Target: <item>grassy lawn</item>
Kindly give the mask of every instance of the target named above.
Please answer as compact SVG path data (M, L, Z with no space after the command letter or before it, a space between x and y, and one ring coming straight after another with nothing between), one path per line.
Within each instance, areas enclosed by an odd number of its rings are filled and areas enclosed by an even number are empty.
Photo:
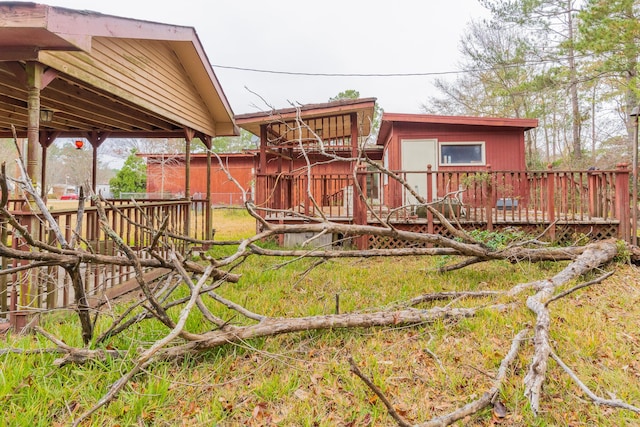
M377 397L349 371L348 359L351 355L366 374L384 391L400 413L411 422L418 423L453 410L479 397L488 389L514 335L535 320L524 304L527 295L520 295L515 309L501 313L486 309L476 317L419 326L305 332L234 344L178 360L158 362L134 379L114 402L98 411L85 425L106 426L152 425L157 426L267 425L290 426L396 426ZM505 290L517 283L548 277L565 265L496 262L476 265L458 272L439 274L434 271L443 259L412 258L331 260L308 271L314 261L308 259L284 265L283 259L251 258L234 271L244 275L238 284L226 284L219 293L256 312L270 316L303 316L335 313L338 294L341 312L365 312L387 307L421 294L450 290ZM609 392L633 405L640 406L640 276L635 268L620 264L618 273L603 283L579 291L552 304L552 340L555 350L594 392L609 399ZM71 419L90 408L122 374L133 366L130 358L77 366L53 367L54 354L24 355L0 355L0 425L68 425ZM523 382L533 350L529 342L522 349L499 396L507 409L507 418L495 419L490 408L464 420L458 425L549 426L607 426L640 425L640 417L627 411L593 405L554 362L550 361L539 415L534 417L523 394ZM112 339L108 346L135 352L167 334L167 329L149 321ZM250 236L256 226L243 212L218 210L213 214L217 240ZM75 346L82 346L76 317L72 313L60 312L41 317L41 326ZM0 343L0 347L35 348L52 347L43 337L9 335ZM187 329L201 332L209 327L196 312L189 319ZM219 306L210 304L214 313L234 323L248 323ZM108 326L109 317L127 308L125 303L104 314L97 324L98 333ZM489 299L456 301L451 304L462 307L495 302ZM212 255L221 256L231 248L215 248Z

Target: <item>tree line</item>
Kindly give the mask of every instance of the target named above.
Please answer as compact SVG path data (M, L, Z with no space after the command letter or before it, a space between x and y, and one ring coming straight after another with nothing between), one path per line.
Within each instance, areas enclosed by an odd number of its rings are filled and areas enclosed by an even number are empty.
M550 163L561 166L610 168L620 161L631 161L635 124L629 113L638 105L638 56L640 49L640 0L479 0L490 12L490 18L470 22L460 42L463 72L453 81L442 78L435 81L440 94L430 99L421 106L425 112L436 114L453 114L526 118L539 118L539 129L528 134L526 142L528 167L543 167Z

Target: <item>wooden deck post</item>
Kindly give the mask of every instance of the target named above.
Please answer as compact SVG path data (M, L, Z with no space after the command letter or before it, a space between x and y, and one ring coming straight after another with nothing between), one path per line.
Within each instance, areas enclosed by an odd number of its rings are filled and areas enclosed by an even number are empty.
M490 164L486 165L486 170L488 175L488 179L483 181L483 192L485 196L485 207L487 223L487 231L493 231L493 207L495 203L493 196L493 188L492 184L493 180L493 175Z
M433 198L433 176L432 165L428 163L427 168L427 178L426 176L427 182L427 203L431 203L434 199ZM427 232L432 235L434 232L433 213L428 209L426 209L427 219Z
M191 142L195 135L195 132L189 128L185 128L185 179L184 198L190 202L191 197L190 182L190 163L191 159L190 155L191 147ZM188 206L187 209L185 221L185 232L187 236L190 236L191 228L191 211L190 213L191 206Z
M8 294L8 279L7 275L2 275L0 278L0 310L5 314L8 310L7 300ZM8 225L4 223L0 223L0 243L5 246L9 245L8 244ZM4 270L8 269L9 261L7 257L0 257L0 267ZM1 166L4 168L4 164Z
M591 217L597 217L602 216L601 191L601 175L597 172L588 172L589 215Z
M367 210L364 197L367 195L366 180L366 175L367 171L365 165L356 165L356 176L357 182L362 192L353 191L353 220L356 225L367 225ZM369 235L358 236L356 241L356 245L359 250L363 250L368 249Z
M42 82L43 66L39 63L31 61L27 61L26 66L27 88L27 104L28 114L27 137L27 154L26 171L28 178L33 182L35 188L36 174L38 167L38 150L39 138L40 116L40 93Z
M637 224L631 221L630 200L629 193L629 173L628 164L624 163L616 164L617 168L615 178L615 199L616 203L615 208L616 216L619 221L619 233L618 235L620 239L630 243L637 244ZM631 209L637 209L637 206L631 206Z
M547 167L547 207L548 221L550 225L549 230L549 235L552 241L555 241L556 235L555 218L556 220L555 203L555 175L552 170L552 166L550 163Z
M269 190L267 183L267 171L266 148L268 138L267 133L267 126L263 124L264 125L260 125L260 147L256 173L256 188L254 198L255 205L262 207L271 207L266 203L267 199L267 193ZM266 213L260 209L258 212L259 216L265 217Z
M211 192L212 188L211 183L212 154L212 136L205 136L202 141L206 148L206 190L205 201L206 205L203 210L205 215L205 230L204 239L208 240L212 240L214 236L212 220L212 207Z

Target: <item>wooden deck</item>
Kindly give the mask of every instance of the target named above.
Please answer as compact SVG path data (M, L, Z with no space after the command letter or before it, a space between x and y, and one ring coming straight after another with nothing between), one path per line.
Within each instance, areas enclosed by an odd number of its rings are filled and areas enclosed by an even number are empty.
M406 181L409 175L418 175L425 182L426 194L418 194L426 200L431 200L434 207L464 229L483 229L492 230L510 227L518 227L528 232L539 233L548 227L548 237L552 240L569 241L579 235L597 239L614 237L629 241L633 229L630 222L629 169L622 164L616 171L452 171L442 172L420 171L404 171L395 173ZM366 171L358 175L356 183L353 175L263 176L257 183L257 203L279 212L270 211L264 215L265 220L283 223L303 221L305 217L324 217L333 221L344 223L379 225L384 222L423 232L447 234L447 230L417 200L408 190L373 172ZM366 205L361 197L354 196L354 189L359 187L368 199ZM259 196L265 191L272 196L268 200L260 201ZM378 243L370 242L369 247L373 248Z

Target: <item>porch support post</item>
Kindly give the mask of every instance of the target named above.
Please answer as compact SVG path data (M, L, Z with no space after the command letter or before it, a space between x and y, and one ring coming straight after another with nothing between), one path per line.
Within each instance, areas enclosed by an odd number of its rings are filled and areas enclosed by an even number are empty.
M42 64L35 62L27 62L26 66L27 88L28 95L27 102L28 114L27 137L28 142L26 171L30 180L35 183L36 173L38 166L38 146L40 121L40 93L42 81L43 68Z
M91 184L93 193L97 195L97 159L98 155L97 151L100 143L90 138L90 142L92 147L92 177Z
M483 191L485 195L485 206L487 221L487 231L493 231L493 209L495 202L493 198L493 188L492 184L493 180L493 174L491 169L491 165L487 165L486 168L488 176L488 180L483 181Z
M185 127L185 181L184 196L185 200L190 201L190 161L191 141L195 135L195 132L191 129ZM190 237L191 234L191 226L190 228L191 220L191 206L190 204L187 206L187 210L185 214L185 234Z
M88 140L92 147L92 181L91 183L93 192L97 195L97 172L98 168L97 163L98 157L97 150L109 135L109 133L103 133L92 131L89 135Z
M602 196L601 198L602 188L601 186L602 182L602 175L598 172L588 172L588 183L589 205L589 213L590 217L599 217L603 215L602 206Z
M57 137L59 133L57 132L40 132L40 136L39 138L42 149L41 176L41 196L44 200L47 192L46 186L47 186L46 178L47 168L47 151L49 146L54 142Z
M0 275L0 310L5 314L8 310L7 300L8 294L8 279L7 275ZM0 223L0 244L4 245L5 247L8 246L8 226L3 223ZM0 257L0 268L4 270L8 269L9 261L7 257L3 256L4 257ZM2 175L6 175L6 166L3 162L0 165L0 172Z
M555 204L555 175L552 169L552 165L549 164L547 167L547 201L548 219L550 226L549 231L549 235L552 241L555 241L556 235L556 227L554 223L556 219Z
M629 178L628 164L624 163L616 164L617 169L615 177L615 185L616 215L619 222L619 233L618 237L622 240L637 245L637 225L631 219L632 215L630 215ZM634 209L633 205L631 208Z
M260 149L256 177L257 179L256 184L255 205L263 207L267 207L266 200L268 189L267 183L268 181L267 172L266 147L268 138L267 135L267 125L263 124L260 127ZM267 214L263 211L259 211L259 213L263 218Z
M185 127L185 187L184 189L185 193L184 195L185 199L190 199L190 160L191 142L195 135L195 132L191 129Z
M204 207L205 221L205 240L212 240L213 236L212 228L211 195L211 178L212 156L211 157L212 140L211 136L204 136L202 141L206 148L206 193L205 200L206 206Z
M351 131L351 139L352 157L357 157L358 153L358 143L359 145L358 136L358 130L357 113L350 113Z
M48 146L45 142L41 142L41 173L40 180L41 184L40 193L41 198L44 200L47 192L46 188L47 182L46 183L47 161L47 154ZM42 137L41 140L42 141Z
M275 209L285 209L289 207L285 205L283 200L284 196L282 189L283 164L282 148L277 148L278 155L277 162L277 174L279 178L277 181L273 195L275 198Z

